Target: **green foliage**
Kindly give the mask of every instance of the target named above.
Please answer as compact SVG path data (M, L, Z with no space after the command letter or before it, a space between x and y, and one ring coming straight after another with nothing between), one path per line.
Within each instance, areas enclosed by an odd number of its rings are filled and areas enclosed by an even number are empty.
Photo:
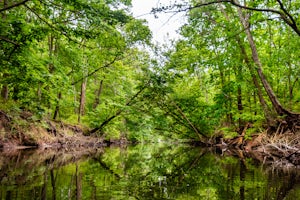
M198 139L211 136L219 128L231 136L248 122L254 125L249 132L259 131L265 124L265 114L258 96L264 98L272 111L271 104L263 90L259 90L261 83L253 84L256 76L255 66L251 58L251 50L237 14L237 9L229 4L214 4L189 10L187 23L180 28L181 38L169 47L155 47L151 42L151 32L145 20L134 19L129 13L131 0L69 1L39 1L35 0L1 13L2 21L0 25L0 88L3 102L7 102L4 107L29 111L39 118L52 118L72 123L81 123L91 128L101 128L101 133L110 138L126 137L134 141L138 140L155 141L173 139ZM266 12L247 11L249 15L250 29L253 34L266 79L272 87L283 106L295 111L299 111L300 81L299 58L297 50L299 44L299 37L283 23ZM266 7L281 9L277 2L249 1L247 5L257 8ZM289 6L283 3L297 24L296 12L299 5L291 1ZM189 6L178 4L160 10L182 8ZM143 47L153 47L153 54L141 49ZM191 1L190 5L195 5L198 1Z

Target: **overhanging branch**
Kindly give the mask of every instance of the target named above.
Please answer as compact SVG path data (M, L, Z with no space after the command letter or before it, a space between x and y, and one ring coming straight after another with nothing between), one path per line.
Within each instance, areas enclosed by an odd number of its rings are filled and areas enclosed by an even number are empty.
M234 6L242 9L260 12L266 12L273 13L279 15L284 22L289 26L300 36L300 29L299 29L295 20L290 13L286 10L284 6L280 0L277 0L280 6L280 10L273 9L269 8L261 8L249 7L245 5L241 5L238 1L234 0L218 0L214 1L207 2L201 3L199 3L193 6L186 6L183 9L184 5L177 5L152 9L152 11L151 12L155 14L161 12L169 13L178 12L185 12L193 9L221 3L229 3ZM176 9L175 11L173 10Z
M14 44L15 46L19 46L21 45L5 37L1 36L0 35L0 40L2 40L9 43Z
M11 5L9 6L3 7L5 8L0 9L0 13L1 12L11 9L15 7L17 7L21 5L26 5L24 4L30 0L25 0Z
M32 8L25 4L23 5L34 14L37 18L43 22L53 30L58 32L66 37L66 38L75 43L88 48L90 49L94 49L94 47L89 46L85 45L81 42L76 40L77 39L74 39L70 36L64 31L61 30L52 24L42 17Z
M106 64L105 65L98 68L93 71L94 72L89 73L83 77L78 80L75 81L71 84L74 85L78 83L86 78L91 76L93 75L100 70L111 66L111 65L117 61L118 57L118 55L116 55L114 59L110 62Z

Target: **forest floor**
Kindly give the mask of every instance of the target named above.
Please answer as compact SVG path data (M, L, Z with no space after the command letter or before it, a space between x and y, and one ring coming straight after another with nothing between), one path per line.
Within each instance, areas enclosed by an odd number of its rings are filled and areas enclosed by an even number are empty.
M80 152L81 150L102 148L103 147L111 145L125 145L129 142L126 139L110 141L105 140L103 137L89 136L85 136L88 129L80 126L67 124L59 121L41 120L33 120L31 113L23 112L17 116L11 116L0 110L0 149L9 151L13 150L31 148L37 148L41 150L46 149L51 149L67 151ZM203 145L216 147L223 155L237 156L241 159L250 157L256 159L262 163L280 167L289 167L300 166L300 133L284 132L276 132L271 134L266 131L265 132L253 135L251 139L244 140L243 136L230 139L222 139L217 142L209 142Z

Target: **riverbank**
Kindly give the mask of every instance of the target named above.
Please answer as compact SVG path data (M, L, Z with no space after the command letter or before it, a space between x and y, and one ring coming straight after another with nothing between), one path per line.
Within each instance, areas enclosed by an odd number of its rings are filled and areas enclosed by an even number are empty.
M12 116L0 110L0 149L25 149L29 148L50 149L59 149L70 150L75 151L80 149L95 148L99 148L113 144L123 144L127 142L126 140L107 140L103 137L90 136L86 135L90 129L79 125L75 125L67 124L63 122L59 121L47 120L33 120L31 113L22 112L19 116Z
M122 145L129 143L126 139L116 140L106 140L103 136L99 137L87 135L90 129L77 125L72 125L64 123L60 121L43 120L33 120L30 113L23 112L18 116L12 117L0 110L0 148L3 150L37 148L42 150L47 149L52 149L76 152L85 149L96 149L111 145L111 144ZM248 158L252 158L257 160L262 163L278 166L285 166L289 167L300 166L300 139L299 134L288 132L278 132L271 134L266 131L259 134L252 135L251 138L245 139L243 135L238 137L228 139L220 138L204 142L188 142L190 145L215 147L219 150L221 154L233 156L237 156L241 159Z
M264 164L268 165L272 165L273 167L288 168L300 167L300 133L294 133L287 131L282 133L276 132L271 134L266 131L255 135L251 138L243 141L243 137L238 137L231 139L225 139L220 142L212 145L219 149L222 155L236 156L243 160L246 158L252 158Z

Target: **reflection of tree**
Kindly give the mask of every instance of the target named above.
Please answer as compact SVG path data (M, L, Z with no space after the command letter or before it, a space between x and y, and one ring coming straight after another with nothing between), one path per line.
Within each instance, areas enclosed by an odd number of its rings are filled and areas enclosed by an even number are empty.
M120 175L116 173L103 161L102 162L102 157L100 154L100 157L94 157L93 160L94 160L100 164L102 168L106 170L110 173L114 175L116 178L120 179Z
M283 180L282 186L280 187L278 192L277 194L277 198L275 199L280 200L286 199L287 196L290 190L294 189L293 188L296 184L296 174L294 173L290 173L292 174L287 175ZM298 182L299 184L299 181Z
M48 176L48 171L46 170L44 174L44 182L42 188L41 194L41 198L42 200L46 200L47 198L47 188L48 178L47 174Z
M240 160L240 200L244 200L245 198L245 184L244 186L245 182L244 184L245 180L246 166L244 161L242 160Z
M197 185L192 183L194 177L189 177L188 175L190 171L194 168L198 166L198 163L201 159L206 153L206 151L196 151L200 149L185 148L187 149L182 148L174 149L171 148L166 151L159 151L151 156L156 158L151 160L148 164L151 167L147 173L140 175L133 175L131 181L130 179L128 188L133 188L135 194L142 199L173 199L177 194L184 193L188 190L190 190L193 185ZM132 164L131 167L133 169L138 168ZM133 185L137 182L141 183L137 186ZM136 160L135 165L139 164ZM188 186L186 185L191 184Z
M76 199L79 200L81 199L82 195L82 175L84 175L80 172L79 171L78 163L76 163L76 174L75 172L76 180Z
M38 163L44 164L33 167L29 157L17 155L8 166L1 166L8 171L0 171L1 176L0 199L13 199L23 197L27 199L34 193L33 199L56 199L62 197L66 199L170 199L284 199L297 199L300 182L298 172L294 171L272 173L258 168L254 162L240 157L226 156L222 157L211 153L208 149L182 146L163 146L149 145L137 147L128 147L125 151L117 148L108 148L104 154L93 155L87 160L58 167L63 163L60 156L47 156L47 163L43 157ZM21 157L26 158L24 162ZM27 166L32 166L30 170Z
M52 168L50 171L51 182L52 190L52 200L56 200L56 176L54 176L54 171Z
M276 197L274 199L280 200L287 199L297 199L299 198L299 194L300 178L299 170L294 168L295 169L291 168L292 169L279 169L266 172L269 174L268 179L269 185L267 194L268 193L272 193L275 189L276 193Z

